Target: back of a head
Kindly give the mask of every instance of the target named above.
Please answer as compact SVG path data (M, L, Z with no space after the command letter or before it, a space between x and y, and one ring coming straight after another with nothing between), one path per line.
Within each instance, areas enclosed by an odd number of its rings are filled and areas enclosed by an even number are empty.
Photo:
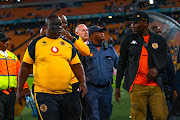
M151 29L152 31L160 35L162 34L161 30L159 26L152 26Z
M159 27L157 26L152 26L151 29L153 31Z

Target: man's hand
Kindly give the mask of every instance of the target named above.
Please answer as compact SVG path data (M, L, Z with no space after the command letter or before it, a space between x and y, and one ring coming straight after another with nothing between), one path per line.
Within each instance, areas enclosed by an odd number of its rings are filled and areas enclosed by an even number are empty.
M27 95L31 95L30 90L28 88L24 88L26 89L23 89L24 94Z
M116 88L115 91L115 97L117 102L119 103L121 95L120 97L120 88Z
M87 87L85 83L81 83L79 86L79 91L78 89L79 92L82 91L82 94L81 94L83 98L87 93Z
M71 41L73 40L73 36L67 31L63 29L61 33L61 37L67 39Z
M174 90L173 95L174 100L175 99L179 97L178 96L177 90Z
M151 79L149 80L154 79L155 79L155 78L158 74L158 72L156 68L151 68L148 73L147 75L147 79Z
M23 90L18 90L16 94L16 98L18 103L22 106L22 101L20 100L24 99L25 101L25 94Z

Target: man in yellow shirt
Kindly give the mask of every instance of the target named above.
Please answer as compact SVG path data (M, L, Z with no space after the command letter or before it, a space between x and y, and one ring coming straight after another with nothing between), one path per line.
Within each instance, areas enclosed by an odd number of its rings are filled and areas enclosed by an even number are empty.
M88 39L89 36L87 27L83 24L86 28L85 32L86 31L87 32L86 37L83 36L86 36L82 34L78 34L80 36L78 36L73 33L71 33L67 31L68 25L67 19L65 15L60 15L62 22L62 27L63 29L61 35L62 38L65 38L69 40L73 43L75 47L78 51L78 53L84 56L88 56L90 54L90 50L88 46L84 43L84 39ZM74 101L70 104L72 104L71 109L72 107L72 114L73 120L79 120L80 118L81 113L80 96L80 92L78 90L79 86L79 82L75 76L76 75L72 74L72 79L70 83L72 86L72 94L71 99ZM41 28L40 33L41 36L46 34L46 28L44 27L45 28ZM78 28L78 32L81 31L82 31L81 28L83 28L85 27L80 27L80 28L79 30ZM80 24L80 26L83 25L81 24ZM77 34L77 31L76 33ZM73 39L74 38L76 39Z
M22 87L28 76L33 64L34 81L33 83L34 85L35 99L39 115L39 119L44 120L42 119L59 120L72 120L70 110L71 95L72 89L70 83L72 76L72 70L78 79L80 83L79 87L79 91L83 90L82 91L82 97L87 93L87 87L86 87L84 71L81 64L75 49L74 45L69 41L58 37L61 35L62 29L62 23L60 17L55 15L51 15L46 18L45 24L46 30L46 35L41 36L35 39L29 44L25 54L23 60L19 75L17 95L17 100L21 105L21 100L24 96L23 94Z

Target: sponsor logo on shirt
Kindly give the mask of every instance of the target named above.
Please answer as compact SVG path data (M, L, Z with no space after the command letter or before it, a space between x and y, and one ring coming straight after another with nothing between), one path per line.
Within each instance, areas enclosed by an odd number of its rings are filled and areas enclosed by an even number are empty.
M58 53L59 49L56 47L52 47L51 50L53 53Z
M155 50L156 49L158 48L158 43L153 43L152 46Z
M138 43L134 40L130 43L132 44L136 44Z
M42 41L41 45L42 43L42 46L46 46L47 44L47 42L46 41Z

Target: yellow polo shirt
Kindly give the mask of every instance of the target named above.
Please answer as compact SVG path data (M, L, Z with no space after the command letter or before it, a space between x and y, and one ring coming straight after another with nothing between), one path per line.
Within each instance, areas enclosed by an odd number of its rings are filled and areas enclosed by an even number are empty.
M85 44L81 38L80 36L78 39L76 37L76 41L73 43L75 47L81 55L86 56L88 56L90 54L90 50L88 46ZM77 78L75 76L73 72L72 75L72 79L70 83L71 84L73 84L79 82Z
M75 49L72 43L65 39L60 38L56 39L52 39L45 37L47 36L42 36L35 39L29 44L24 56L23 61L29 64L35 64L33 65L34 83L33 81L34 86L34 90L35 92L39 92L57 94L61 94L68 93L72 91L72 86L71 88L70 82L72 78L72 71L70 65L81 63Z

